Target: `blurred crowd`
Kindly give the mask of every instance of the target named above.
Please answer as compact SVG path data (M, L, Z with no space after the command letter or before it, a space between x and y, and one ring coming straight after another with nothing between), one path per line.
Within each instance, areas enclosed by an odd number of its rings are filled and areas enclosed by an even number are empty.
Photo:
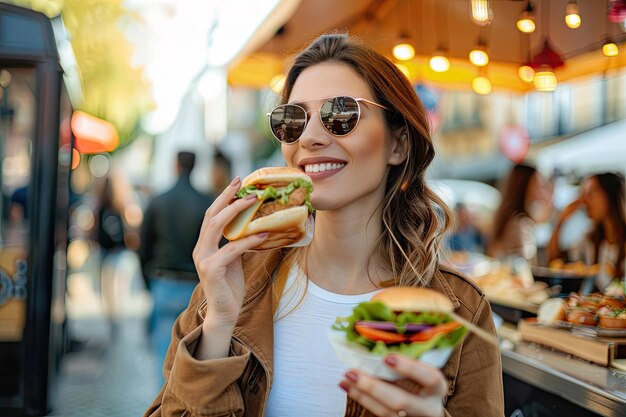
M514 165L499 185L500 201L494 212L485 214L479 210L472 211L462 202L457 202L455 209L457 216L456 230L449 238L449 249L454 252L480 253L499 260L524 259L531 265L574 270L576 265L579 272L595 276L595 284L598 290L603 290L615 280L624 281L626 237L626 217L624 207L624 175L617 172L604 172L580 178L558 174L548 178L529 164Z

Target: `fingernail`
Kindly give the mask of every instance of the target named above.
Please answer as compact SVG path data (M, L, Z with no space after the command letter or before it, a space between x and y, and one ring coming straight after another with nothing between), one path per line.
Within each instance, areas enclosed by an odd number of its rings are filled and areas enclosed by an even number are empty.
M350 389L350 385L345 381L341 381L339 384L339 387L347 393L349 393Z
M245 197L244 196L244 200L250 200L257 199L257 195L255 194L250 194Z
M354 383L356 383L358 380L358 376L355 372L351 371L348 371L345 375L346 378Z
M261 232L263 233L259 233L258 232L257 237L263 238L266 238L269 234L269 232Z
M395 367L396 366L398 362L398 358L397 357L393 355L390 355L385 358L385 360L386 364L390 366Z
M240 177L238 176L237 176L231 181L230 185L233 186L237 185L240 181Z

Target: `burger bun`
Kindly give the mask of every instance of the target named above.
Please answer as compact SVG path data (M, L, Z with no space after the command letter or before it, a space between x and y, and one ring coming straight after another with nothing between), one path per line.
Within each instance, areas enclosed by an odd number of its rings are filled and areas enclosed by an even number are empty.
M408 287L390 287L378 293L372 297L371 301L381 301L395 311L420 312L424 311L433 312L450 313L453 309L452 302L443 294L434 290L426 288Z

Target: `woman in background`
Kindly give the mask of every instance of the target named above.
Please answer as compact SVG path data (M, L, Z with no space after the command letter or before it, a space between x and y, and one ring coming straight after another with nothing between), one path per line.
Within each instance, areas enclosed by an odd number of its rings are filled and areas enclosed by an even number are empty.
M580 197L567 206L561 213L555 225L551 239L547 249L547 256L550 261L557 259L565 259L570 255L573 259L568 260L582 260L589 265L598 264L599 270L596 280L596 286L603 291L611 282L615 278L623 279L625 274L626 226L624 176L618 173L602 173L591 176L582 182ZM559 241L560 232L565 221L581 208L585 210L587 216L592 222L592 228L574 248L559 248Z
M537 245L534 232L535 224L548 220L552 210L551 197L551 188L543 176L533 167L526 165L515 165L508 176L502 189L501 202L496 212L493 229L493 234L488 249L488 255L498 258L503 258L511 256L524 258L528 260L534 259L537 253Z

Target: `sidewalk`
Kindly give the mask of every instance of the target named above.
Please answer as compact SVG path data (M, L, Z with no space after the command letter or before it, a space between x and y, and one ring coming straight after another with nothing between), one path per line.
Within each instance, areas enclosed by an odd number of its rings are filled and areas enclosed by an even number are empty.
M151 308L151 298L145 288L139 269L138 261L133 253L127 251L109 258L103 265L101 281L99 257L93 256L78 270L68 275L68 295L66 302L68 336L73 342L69 352L62 359L58 378L53 386L52 401L53 408L48 417L141 417L161 388L161 378L158 374L156 359L151 347L145 324Z
M147 339L143 320L128 319L120 322L116 338L107 341L97 337L87 342L75 352L68 353L62 360L61 373L57 386L56 404L53 411L49 416L68 417L132 417L141 416L155 397L160 388L155 361ZM105 321L91 321L78 324L89 328L93 334L107 334L109 325Z

